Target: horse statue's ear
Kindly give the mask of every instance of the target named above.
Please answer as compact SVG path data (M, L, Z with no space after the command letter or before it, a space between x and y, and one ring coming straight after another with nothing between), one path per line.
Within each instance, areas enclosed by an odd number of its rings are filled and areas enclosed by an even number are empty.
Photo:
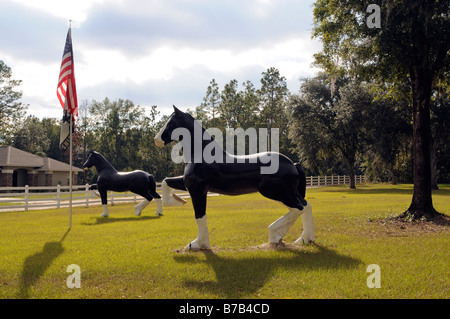
M182 114L183 112L178 109L174 104L173 107L176 114Z

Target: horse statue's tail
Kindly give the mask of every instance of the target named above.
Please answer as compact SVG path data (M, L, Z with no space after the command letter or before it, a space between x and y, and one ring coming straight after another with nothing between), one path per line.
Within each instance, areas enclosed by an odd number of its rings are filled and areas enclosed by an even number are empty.
M149 190L150 194L156 199L162 198L161 197L156 191L156 181L153 175L149 174L148 176Z
M306 175L303 168L300 163L295 163L294 165L297 169L299 175L298 192L301 198L302 204L305 205L307 204L306 199L305 201L306 191Z

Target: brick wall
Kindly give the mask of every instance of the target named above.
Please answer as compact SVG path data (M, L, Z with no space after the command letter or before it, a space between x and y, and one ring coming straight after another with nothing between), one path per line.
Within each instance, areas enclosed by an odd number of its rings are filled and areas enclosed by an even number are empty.
M38 176L37 172L33 171L28 171L28 185L31 186L38 186Z
M3 187L12 187L13 185L13 172L8 170L5 173L5 170L0 172L0 186Z
M46 173L45 176L45 186L52 186L53 178L53 173Z

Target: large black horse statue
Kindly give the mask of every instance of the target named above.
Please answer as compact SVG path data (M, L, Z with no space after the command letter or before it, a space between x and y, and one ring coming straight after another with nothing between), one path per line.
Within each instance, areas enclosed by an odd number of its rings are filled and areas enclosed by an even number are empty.
M306 177L303 169L298 163L294 164L288 157L276 152L266 152L248 155L233 155L225 151L197 121L190 115L181 111L174 106L174 112L167 121L155 138L155 144L160 147L178 139L183 149L183 154L186 165L183 176L167 178L163 181L163 202L165 206L170 206L169 199L175 204L181 204L169 197L170 188L188 190L192 199L198 230L198 237L185 247L188 249L201 249L210 247L206 217L207 191L228 195L240 195L259 191L263 196L281 202L288 207L289 212L274 222L269 227L269 244L282 244L282 239L301 214L304 226L301 237L294 242L302 244L315 241L312 209L309 203L304 199L306 190ZM272 159L278 164L277 170L264 174L263 170ZM210 158L206 159L194 150L204 152L213 150L214 162Z
M90 186L91 191L97 189L100 194L103 207L103 212L102 217L108 217L109 213L107 205L107 192L108 190L120 192L130 191L141 196L145 199L135 206L135 215L140 216L143 209L154 199L157 204L158 208L155 215L162 215L162 208L161 197L156 191L156 182L154 178L151 174L140 170L136 170L131 172L119 172L99 153L95 151L91 151L83 167L85 169L95 166L98 173L97 183Z

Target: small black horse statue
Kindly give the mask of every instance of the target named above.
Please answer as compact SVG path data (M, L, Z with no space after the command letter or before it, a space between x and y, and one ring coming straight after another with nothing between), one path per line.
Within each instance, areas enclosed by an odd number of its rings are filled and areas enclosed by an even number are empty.
M302 236L294 243L302 243L315 242L314 229L311 205L304 200L306 189L306 177L303 169L298 163L294 164L288 157L276 152L266 152L249 155L236 156L226 152L196 120L190 115L181 111L174 106L174 112L156 136L155 144L161 147L175 140L179 140L183 149L183 154L186 165L184 175L178 177L166 178L163 182L163 202L166 207L171 204L164 198L169 196L169 188L188 190L193 203L198 230L198 237L185 247L188 249L201 249L210 247L206 218L207 191L228 195L240 195L259 191L263 196L281 202L289 208L289 212L274 222L269 227L269 244L282 244L282 239L301 214L304 226ZM275 159L278 165L277 169L270 173L262 173L263 167L267 168L267 163ZM203 151L214 150L214 161L205 158L194 151L195 149ZM177 202L172 200L173 205Z
M107 192L108 190L120 192L130 191L145 198L144 200L135 206L135 215L140 216L143 209L154 199L157 204L158 208L155 215L162 215L162 208L161 197L156 191L156 182L154 178L151 174L140 170L136 170L131 172L119 172L99 153L95 151L91 151L83 167L86 171L89 167L95 166L98 173L97 183L90 186L91 191L97 189L100 194L103 207L103 213L100 217L108 217L109 213L107 205Z

